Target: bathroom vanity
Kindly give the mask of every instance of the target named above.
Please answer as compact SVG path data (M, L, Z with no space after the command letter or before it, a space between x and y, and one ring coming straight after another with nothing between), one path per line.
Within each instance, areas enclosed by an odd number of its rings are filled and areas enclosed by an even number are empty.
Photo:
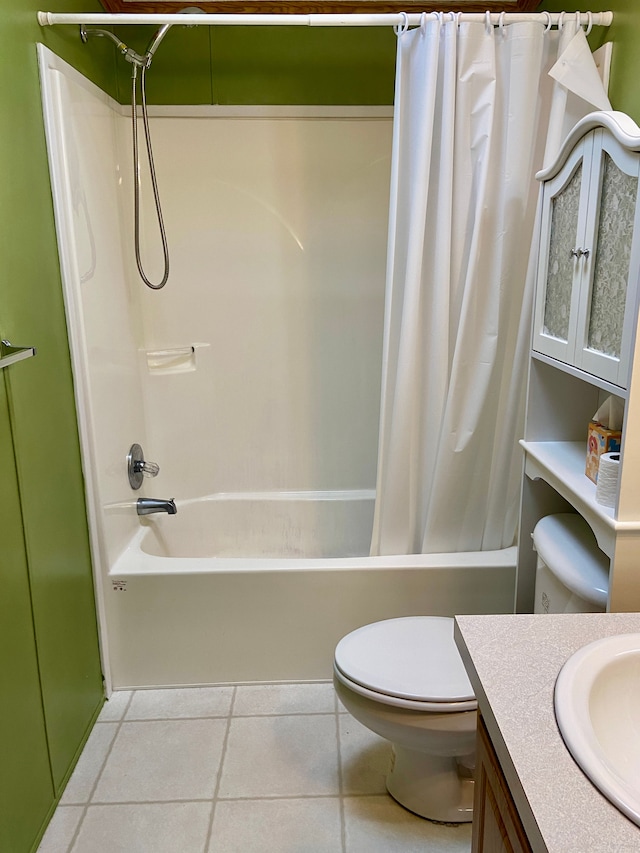
M499 853L512 850L539 853L625 853L640 850L640 828L627 818L598 791L573 760L559 732L554 711L554 685L560 669L574 652L595 640L612 635L640 632L640 613L593 614L456 616L455 638L477 698L480 717L474 812L473 853Z

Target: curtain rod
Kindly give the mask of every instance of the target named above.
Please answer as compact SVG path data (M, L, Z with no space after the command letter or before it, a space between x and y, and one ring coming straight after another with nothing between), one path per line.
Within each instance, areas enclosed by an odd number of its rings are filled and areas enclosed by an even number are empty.
M422 13L334 14L241 14L175 13L171 14L93 13L82 14L45 12L39 11L36 16L41 27L62 24L182 24L188 26L207 25L211 26L232 25L322 26L326 27L420 25ZM460 22L490 22L492 26L520 22L537 22L562 26L563 21L575 21L578 16L581 26L610 26L613 20L613 11L589 13L562 12L558 13L444 13L445 19L450 14L456 14Z

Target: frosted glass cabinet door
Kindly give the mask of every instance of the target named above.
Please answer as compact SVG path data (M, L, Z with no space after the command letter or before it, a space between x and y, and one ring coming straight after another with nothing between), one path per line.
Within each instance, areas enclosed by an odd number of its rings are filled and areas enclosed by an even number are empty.
M574 358L580 291L582 238L586 224L590 173L588 154L592 146L592 138L588 137L572 153L564 167L554 179L545 183L543 192L541 248L538 270L533 349L567 363L572 363Z
M637 212L639 159L637 153L625 151L612 137L600 133L594 151L591 197L599 203L593 204L587 224L586 244L592 248L589 256L581 259L587 280L583 285L583 296L579 310L575 364L586 371L607 380L626 387L633 331L631 319L635 316L636 276L630 276L630 270L638 268Z

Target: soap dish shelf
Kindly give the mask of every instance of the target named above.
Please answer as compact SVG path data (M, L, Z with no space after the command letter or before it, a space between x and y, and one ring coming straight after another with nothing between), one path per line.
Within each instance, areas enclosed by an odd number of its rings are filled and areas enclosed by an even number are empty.
M144 351L147 368L151 374L177 374L195 371L197 367L196 359L198 350L210 344L197 343L192 345L178 346Z

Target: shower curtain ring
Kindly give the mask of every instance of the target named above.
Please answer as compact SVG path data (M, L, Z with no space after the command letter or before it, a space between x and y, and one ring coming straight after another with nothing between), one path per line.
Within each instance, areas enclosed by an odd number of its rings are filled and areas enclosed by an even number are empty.
M544 15L545 15L547 19L547 23L544 32L546 33L550 31L553 23L551 15L548 11L544 11L540 13Z
M558 30L561 31L563 30L565 13L564 11L559 13L558 22L557 21Z
M498 27L501 34L503 38L506 37L506 33L504 27L504 22L505 12L501 11L499 15Z
M488 35L491 34L491 33L493 29L491 21L491 13L488 9L485 14L485 23L486 31Z
M586 13L587 15L588 22L587 27L585 33L588 37L592 29L593 25L593 15L591 11L590 11Z
M394 25L394 31L396 36L400 36L404 34L408 30L409 26L408 15L406 12L400 12L399 14L402 18L402 25Z
M426 26L429 15L434 17L439 23L442 28L444 21L444 12L433 11L429 13L425 12L422 13L421 22L421 30L422 28L424 33L426 30Z

